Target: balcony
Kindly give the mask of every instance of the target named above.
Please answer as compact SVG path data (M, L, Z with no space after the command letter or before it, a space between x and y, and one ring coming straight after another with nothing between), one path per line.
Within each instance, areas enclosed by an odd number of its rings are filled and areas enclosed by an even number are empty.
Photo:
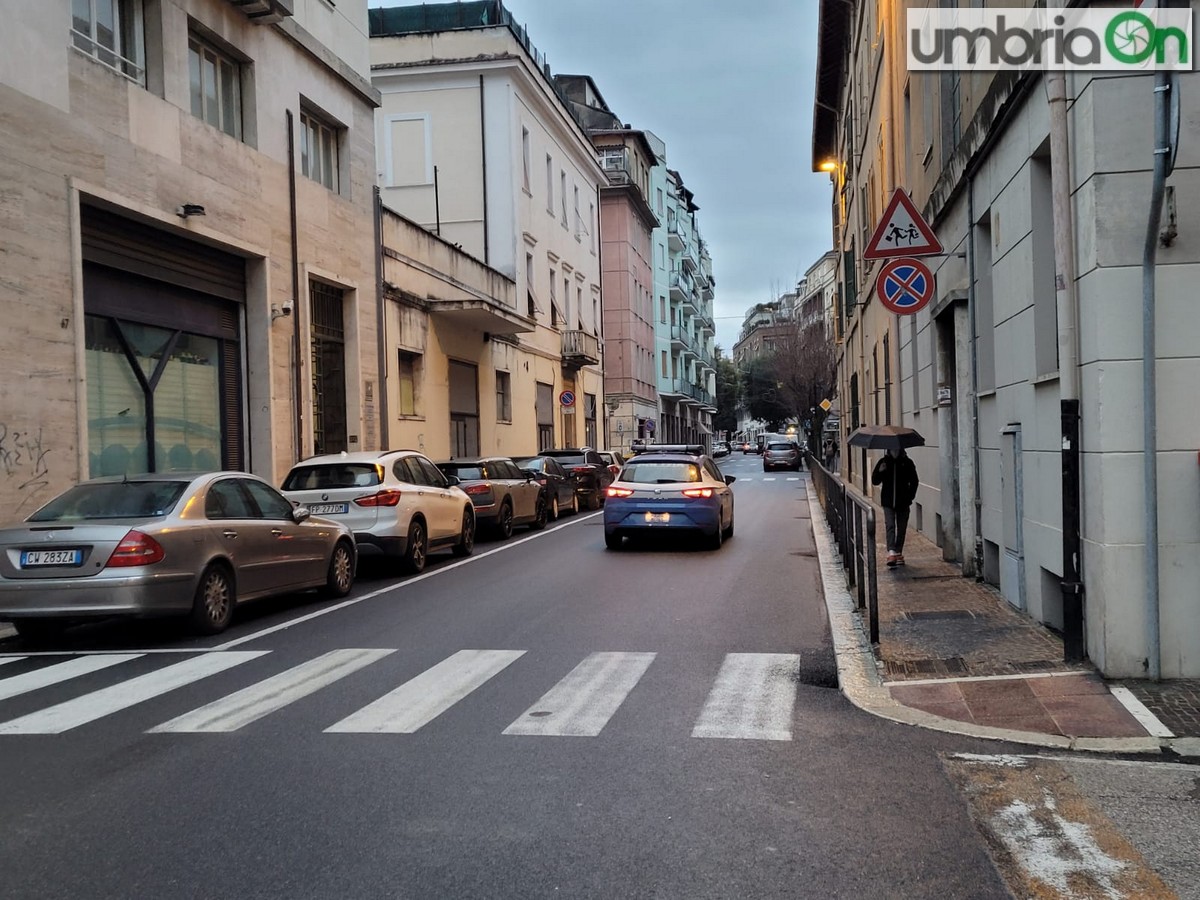
M689 331L682 326L678 325L671 325L671 339L672 349L679 351L685 350L690 351L693 349L693 340Z
M601 160L602 167L610 184L616 186L634 184L628 162L628 152L623 148L605 148Z
M562 332L561 339L561 359L563 367L578 368L589 365L598 365L600 361L600 346L599 339L591 333L581 330L567 330Z
M685 380L676 377L666 381L666 388L660 388L658 392L660 397L670 400L681 400L690 396L687 391L687 384Z
M283 18L294 16L294 0L228 0L232 5L239 8L250 20L255 25L266 25L280 22Z
M713 320L708 316L702 314L697 317L698 328L702 333L707 332L708 335L715 336L715 326Z
M699 272L699 267L692 244L685 244L681 251L681 261L684 269L693 275Z
M682 271L671 272L670 285L670 296L672 300L680 302L683 306L683 315L695 315L698 311L698 301L695 295L693 280L690 275Z
M686 229L677 217L668 219L667 229L668 231L668 245L670 250L677 253L683 251L687 243L686 236Z

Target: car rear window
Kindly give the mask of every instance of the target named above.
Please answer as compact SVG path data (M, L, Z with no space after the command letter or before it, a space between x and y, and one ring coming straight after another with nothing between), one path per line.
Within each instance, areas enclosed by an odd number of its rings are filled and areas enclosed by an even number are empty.
M297 466L288 475L282 487L283 491L318 490L374 486L380 484L382 480L380 467L374 464L358 464L337 463L329 464Z
M553 457L558 460L563 465L578 465L589 464L585 456L581 454L567 455L556 455Z
M647 461L627 463L620 475L620 481L644 484L655 484L689 482L697 482L701 480L699 464L680 461Z
M485 477L483 470L480 466L459 466L451 464L438 465L440 470L447 474L455 475L461 479L484 479Z
M189 483L185 481L129 481L78 485L53 500L28 518L31 522L47 522L71 520L149 518L165 516L173 509Z
M768 450L790 450L794 449L792 443L777 442L768 443Z
M545 460L539 457L519 457L514 459L514 463L520 468L524 470L537 471L543 471L545 466Z

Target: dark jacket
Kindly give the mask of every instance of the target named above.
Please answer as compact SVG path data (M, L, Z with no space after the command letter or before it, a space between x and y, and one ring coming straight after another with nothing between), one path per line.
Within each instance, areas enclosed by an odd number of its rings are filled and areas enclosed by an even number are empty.
M915 466L910 457L902 452L897 458L886 455L877 462L872 473L872 484L881 485L881 506L891 508L905 508L911 505L917 493L919 480Z

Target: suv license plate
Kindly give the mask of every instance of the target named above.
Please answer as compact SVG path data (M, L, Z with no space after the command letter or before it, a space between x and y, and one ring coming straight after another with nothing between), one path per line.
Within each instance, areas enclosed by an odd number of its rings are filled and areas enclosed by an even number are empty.
M645 519L648 524L665 524L669 522L670 517L670 513L657 513L647 512L645 515Z
M25 568L44 566L76 566L81 564L82 558L82 551L78 549L68 550L34 550L22 551L20 557L20 567Z
M346 513L348 509L348 504L344 503L326 503L322 504L314 504L309 507L311 513L315 515L342 514Z

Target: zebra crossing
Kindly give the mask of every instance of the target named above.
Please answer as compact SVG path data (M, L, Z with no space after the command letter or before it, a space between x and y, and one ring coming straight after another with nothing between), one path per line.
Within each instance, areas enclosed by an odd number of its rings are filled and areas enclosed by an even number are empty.
M69 686L92 674L121 675L121 667L142 659L163 660L143 652L84 654L60 661L20 656L0 657L0 742L9 736L63 734L270 655L268 650L207 651L128 678L7 719L4 701L32 697L47 688ZM800 665L799 654L726 653L690 734L696 738L790 741ZM500 733L512 737L597 737L659 658L654 652L594 652L585 657ZM411 734L425 727L520 660L534 658L524 650L463 650L456 652L360 708L321 729L325 733ZM157 734L233 733L242 729L398 652L381 649L335 649L176 715L146 730Z

